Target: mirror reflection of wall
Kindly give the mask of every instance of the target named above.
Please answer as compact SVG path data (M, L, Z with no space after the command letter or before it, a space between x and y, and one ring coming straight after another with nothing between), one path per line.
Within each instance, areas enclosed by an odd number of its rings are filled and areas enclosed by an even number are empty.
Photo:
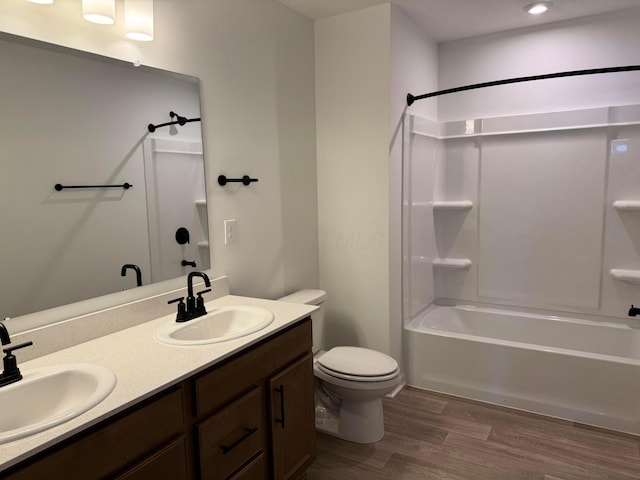
M3 65L0 77L0 194L3 198L0 213L0 306L2 316L17 316L136 287L136 277L131 271L123 278L120 270L126 263L140 266L143 285L183 275L194 268L180 265L182 260L196 263L198 271L209 267L208 236L200 121L161 129L150 135L147 124L170 122L169 112L174 111L188 118L200 117L199 87L197 79L142 67L15 37L4 35L0 37L0 56ZM54 190L54 185L110 185L130 183L133 188ZM178 227L186 227L193 233L189 244L179 245L173 236Z

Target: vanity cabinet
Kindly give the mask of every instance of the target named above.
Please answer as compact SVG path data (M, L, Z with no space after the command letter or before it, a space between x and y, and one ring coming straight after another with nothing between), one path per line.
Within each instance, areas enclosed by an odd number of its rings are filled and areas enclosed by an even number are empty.
M174 480L290 480L299 480L315 458L314 387L311 350L311 320L305 319L192 377L121 413L102 422L0 474L1 478L9 480L31 480L61 478L89 480L105 478L123 480L169 479Z
M241 470L234 479L255 479L294 480L302 477L315 458L314 382L311 350L312 344L310 319L301 324L200 376L195 380L196 418L204 420L198 426L200 471L202 480L219 480L228 478L229 473L244 464L248 471ZM249 465L262 454L267 461ZM235 446L223 455L223 447ZM212 429L212 423L220 426Z

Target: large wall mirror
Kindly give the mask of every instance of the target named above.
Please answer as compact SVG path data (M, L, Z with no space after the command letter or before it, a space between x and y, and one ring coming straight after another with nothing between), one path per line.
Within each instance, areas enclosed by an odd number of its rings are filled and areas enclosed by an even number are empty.
M202 137L200 117L199 83L196 79L0 33L0 56L2 63L0 90L2 113L0 117L0 193L3 202L0 211L0 316L17 317L138 287L179 277L193 270L206 270L210 266ZM173 122L170 112L194 121L161 127L150 133L147 125ZM133 267L123 270L123 265L137 265L140 277ZM55 189L57 183L65 187L91 187ZM128 183L132 188L117 187Z

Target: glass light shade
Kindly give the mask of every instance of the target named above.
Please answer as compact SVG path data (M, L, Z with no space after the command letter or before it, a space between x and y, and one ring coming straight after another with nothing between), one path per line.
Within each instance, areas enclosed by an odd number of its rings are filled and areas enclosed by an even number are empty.
M82 0L82 14L85 19L91 22L101 24L113 24L115 21L115 0Z
M530 4L525 7L526 12L532 15L538 15L544 13L550 9L553 3L549 1L541 1Z
M140 41L150 41L154 39L153 0L125 0L125 26L127 38Z
M32 3L41 4L53 4L54 2L54 0L26 0Z

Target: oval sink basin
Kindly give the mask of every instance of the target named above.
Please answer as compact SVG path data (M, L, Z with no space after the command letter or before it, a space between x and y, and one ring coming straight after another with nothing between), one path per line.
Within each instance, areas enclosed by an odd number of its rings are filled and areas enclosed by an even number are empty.
M0 443L4 443L31 435L45 430L77 417L102 401L112 392L116 384L116 377L112 371L102 366L90 364L65 364L31 370L23 370L23 379L15 383L0 388Z
M274 316L272 312L261 307L245 306L230 306L214 309L204 316L182 323L173 322L159 328L155 333L155 338L160 342L173 345L203 345L233 340L251 334L263 329L273 322Z

